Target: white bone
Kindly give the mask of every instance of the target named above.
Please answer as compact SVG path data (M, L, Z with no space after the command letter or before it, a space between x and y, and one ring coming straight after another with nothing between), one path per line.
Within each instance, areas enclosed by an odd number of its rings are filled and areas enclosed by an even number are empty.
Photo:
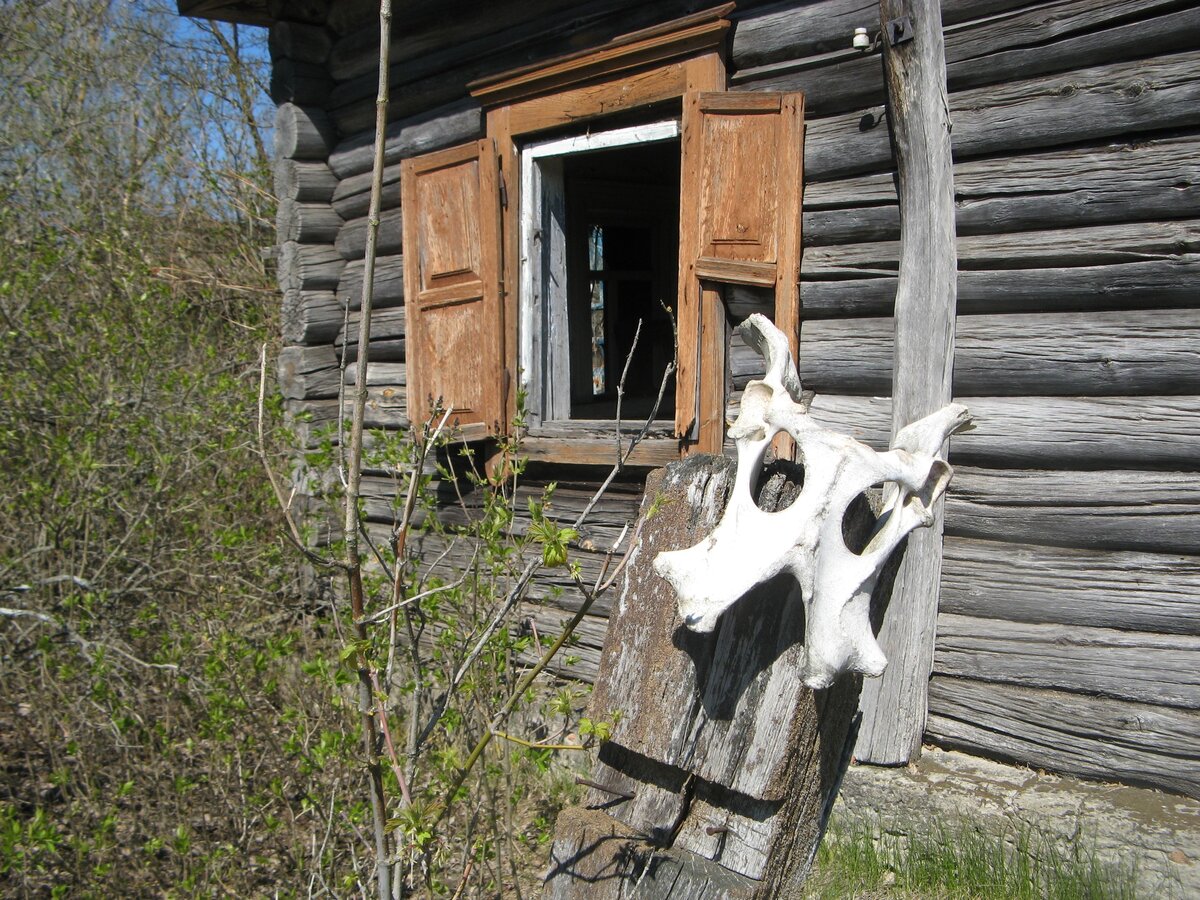
M932 507L949 482L953 471L940 454L947 437L971 422L967 407L954 403L898 431L887 452L879 452L814 422L800 401L800 381L784 335L765 317L755 314L739 326L744 339L766 358L767 374L746 386L738 418L728 431L737 447L737 469L730 499L720 522L708 537L688 549L659 553L653 566L677 591L679 612L687 627L697 632L712 632L721 614L751 588L787 570L799 581L806 614L804 683L814 689L828 687L844 671L881 675L887 662L874 637L869 620L870 598L879 572L897 544L915 527L932 525ZM752 498L766 449L776 434L785 431L794 438L805 475L801 492L789 508L765 513ZM844 543L842 524L848 505L865 490L884 483L883 510L862 554L855 554Z

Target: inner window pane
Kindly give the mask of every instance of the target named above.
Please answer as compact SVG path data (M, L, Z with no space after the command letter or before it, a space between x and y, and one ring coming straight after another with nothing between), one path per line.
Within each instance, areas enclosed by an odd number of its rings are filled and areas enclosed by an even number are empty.
M607 389L605 323L605 283L599 280L592 280L590 284L591 336L592 360L592 395L597 396L604 395ZM594 233L602 235L602 229L594 228Z

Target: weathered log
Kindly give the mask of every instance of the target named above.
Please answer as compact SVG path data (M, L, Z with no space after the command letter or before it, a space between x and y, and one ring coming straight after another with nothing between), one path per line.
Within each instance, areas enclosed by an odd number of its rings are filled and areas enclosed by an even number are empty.
M935 743L1037 767L1109 781L1119 772L1122 781L1200 797L1200 712L1078 695L1064 692L985 683L937 675L930 681L928 735Z
M277 275L282 291L308 291L336 289L345 261L332 246L320 244L302 244L290 241L282 244L279 257Z
M1053 268L970 270L958 272L958 310L959 314L1089 311L1120 309L1197 307L1197 286L1200 282L1200 255L1188 254L1177 258L1097 266L1065 266ZM801 281L801 294L806 319L891 316L896 287L896 278L882 276L847 280Z
M370 359L381 361L405 361L405 308L400 306L374 311L371 317ZM348 361L356 361L358 350L358 325L361 315L357 310L350 313L348 321L348 331L339 331L334 343L339 350L345 345L346 357Z
M977 428L951 438L952 463L1009 468L1151 469L1200 470L1200 396L1181 396L1090 398L1034 396L973 397L968 400ZM890 439L890 402L889 398L818 394L810 405L813 416L827 426L844 431L876 449L885 449Z
M323 66L289 59L278 59L272 65L269 92L271 97L277 104L288 103L318 107L323 106L330 95L333 84Z
M280 242L293 241L304 244L323 244L327 245L336 239L343 224L342 219L327 203L305 203L287 199L279 199L276 218L277 238Z
M274 139L276 157L301 160L325 160L334 146L336 130L325 112L317 108L305 108L289 103L283 103L276 109Z
M331 430L335 431L339 416L343 415L345 421L349 421L351 410L341 408L337 399L322 399L302 401L289 400L285 407L294 420L293 428L301 445L306 448L317 446ZM368 388L368 399L363 427L371 429L402 430L408 428L407 407L404 392L385 387Z
M1071 549L948 537L945 542L940 611L965 616L1003 618L1011 622L1058 624L1200 636L1200 605L1194 601L1200 594L1200 557L1129 552Z
M326 29L318 25L304 24L288 21L274 21L269 30L268 43L270 55L274 61L284 58L317 65L325 63L332 47L332 38Z
M399 305L404 302L403 265L403 255L378 257L376 261L373 282L373 308L382 308ZM359 259L347 263L338 284L337 295L340 302L348 304L351 309L359 309L361 302L362 282L364 271L364 261Z
M1190 75L1200 61L1200 53L1193 52L1081 69L1070 72L961 91L950 95L953 151L956 159L1087 141L1158 130L1168 121L1174 129L1200 124L1200 85ZM810 120L807 124L805 170L808 180L827 180L891 168L891 150L882 108L873 107L848 114Z
M982 618L944 613L938 616L934 670L937 674L1032 687L1045 688L1188 709L1200 709L1200 670L1193 664L1200 655L1200 637L1149 633L1079 625L1014 623L998 617Z
M386 362L376 363L373 359L367 369L366 380L367 386L383 386L404 387L407 382L406 376L407 368L404 363ZM349 362L346 366L344 377L344 384L354 384L357 376L357 362Z
M963 161L955 167L956 227L958 236L1115 223L1193 217L1200 205L1200 140L1189 136L1137 144L1121 143L1092 148ZM891 175L876 175L819 184L806 194L803 233L806 247L899 239L899 214Z
M368 228L368 216L342 223L336 238L335 245L337 251L345 260L355 260L364 258ZM381 255L395 255L401 253L402 221L401 210L397 208L381 213L380 218L376 246L376 252Z
M1065 396L1179 395L1200 394L1200 350L1196 349L1200 323L1192 311L1145 310L1132 312L1098 312L1085 315L1066 313L960 316L956 322L955 397L1042 395ZM818 393L886 394L891 388L892 346L891 319L854 319L806 322L802 329L798 369L805 387Z
M902 230L897 295L895 300L892 381L892 434L944 407L952 397L951 373L955 360L956 273L954 192L949 113L945 106L946 71L940 7L930 4L913 17L913 40L894 46L885 41L885 77L896 161ZM864 682L860 704L862 715L854 753L860 761L888 765L904 764L919 753L925 713L925 687L930 671L942 554L942 504L935 496L929 506L930 526L909 534L892 593L892 607L905 613L885 617L878 633L879 644L889 663L881 677ZM880 27L908 11L901 0L880 0Z
M373 22L378 22L379 6L378 0L340 0L332 4L325 21L326 26L336 34L340 36L344 36Z
M950 92L1097 65L1143 58L1149 46L1159 55L1193 49L1200 38L1200 15L1197 10L1179 10L1173 0L1145 0L1137 5L1142 15L1166 14L1130 23L1131 4L1120 0L1058 0L997 18L987 18L946 30L947 85ZM833 115L883 102L883 88L875 56L850 50L848 40L841 50L821 56L778 62L737 71L731 80L738 88L757 90L794 90L801 81L806 95L806 111L813 116Z
M482 116L478 102L468 99L449 104L391 123L386 130L385 161L389 164L397 163L402 159L461 143L480 136L482 127ZM329 156L329 166L339 178L343 179L370 171L372 163L374 134L362 131L339 143Z
M344 319L344 308L332 291L289 291L284 294L281 318L283 337L286 342L306 345L330 343L342 327Z
M304 202L329 204L339 181L324 161L302 161L280 157L274 162L274 186L277 199Z
M340 182L332 203L333 207L343 218L348 220L365 216L368 212L371 193L369 187L359 190L354 190L360 186L356 183L363 179L361 175L351 177ZM380 201L380 211L397 208L400 204L400 165L388 166L384 171Z
M324 23L331 6L339 5L328 0L268 0L267 7L272 19L279 19L317 25Z
M946 534L959 537L1052 546L1190 554L1200 547L1200 485L1193 473L1155 472L1132 470L1060 471L977 469L958 465L946 502Z
M1200 252L1200 220L1140 222L1065 229L962 236L956 242L960 269L1046 268L1060 266L1093 266L1176 258L1186 254ZM843 278L868 275L889 274L897 269L900 248L898 242L877 241L864 243L808 248L803 256L806 278Z
M342 376L338 368L338 357L331 346L308 347L286 346L280 352L277 365L281 391L286 400L311 400L337 397L341 388Z

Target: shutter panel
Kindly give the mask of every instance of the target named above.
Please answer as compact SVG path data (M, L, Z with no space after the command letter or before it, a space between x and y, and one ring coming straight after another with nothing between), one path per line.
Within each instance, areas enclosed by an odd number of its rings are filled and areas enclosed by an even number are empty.
M404 161L401 172L407 333L408 401L410 421L419 422L429 413L431 399L453 409L450 422L457 422L465 439L475 439L495 434L503 423L503 325L501 295L499 168L493 142L487 139Z
M679 369L677 376L677 433L699 451L721 453L724 431L725 374L728 337L720 284L740 284L771 288L775 295L775 324L786 334L795 355L799 334L799 280L803 139L803 95L798 93L689 92L684 98L681 197L680 290L678 308Z

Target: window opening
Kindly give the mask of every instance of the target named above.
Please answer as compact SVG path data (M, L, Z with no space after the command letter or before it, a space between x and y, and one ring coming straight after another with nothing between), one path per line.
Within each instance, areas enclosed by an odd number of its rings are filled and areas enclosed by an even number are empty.
M672 121L553 140L526 148L522 155L522 252L520 338L522 371L533 421L607 420L616 416L617 393L625 363L641 319L641 330L625 381L620 413L631 421L649 415L675 346L670 307L674 308L677 289L679 197L679 127ZM670 421L674 414L674 381L666 389L657 418Z

